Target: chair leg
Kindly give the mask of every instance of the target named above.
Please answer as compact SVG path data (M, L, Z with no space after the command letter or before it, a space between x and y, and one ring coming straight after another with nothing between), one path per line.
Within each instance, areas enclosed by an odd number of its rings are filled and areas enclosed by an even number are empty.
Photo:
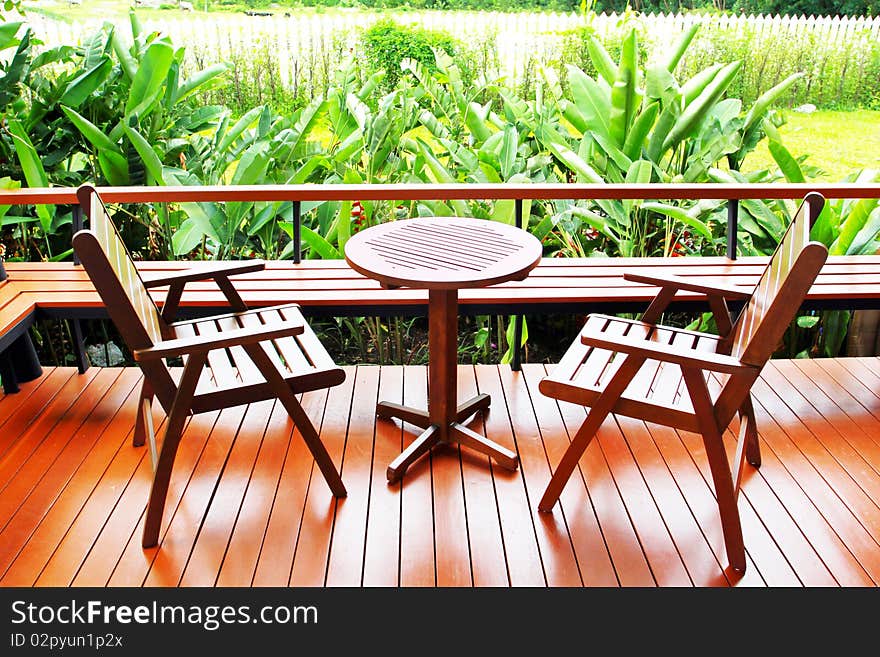
M644 357L629 355L610 379L603 392L591 407L585 420L575 435L552 476L538 507L541 512L551 511L582 455L605 419L632 379L646 360Z
M749 394L740 411L740 422L746 422L746 460L757 469L761 464L760 448L756 420L751 397Z
M334 496L339 497L345 497L347 493L339 473L311 421L289 386L265 352L261 345L244 345L246 352L265 378L299 430Z
M608 415L609 411L602 412L593 407L588 413L587 417L579 428L559 463L539 503L539 511L544 512L551 511L584 452L596 434L602 423Z
M133 447L140 447L144 445L148 436L149 430L148 421L149 419L147 415L151 412L151 405L154 397L153 392L147 380L144 379L141 386L133 440Z
M691 397L701 432L718 504L728 560L732 568L740 573L745 572L746 566L745 551L740 518L737 506L737 497L725 449L723 444L722 429L717 426L707 386L702 374L699 370L682 367L683 377Z
M286 393L279 394L279 398L303 437L334 497L346 497L347 493L339 473L311 421L291 390L285 383Z
M163 512L175 456L182 436L185 423L191 408L191 404L207 355L206 353L197 353L190 356L187 360L169 416L155 470L145 521L142 539L142 547L147 548L155 546L158 542Z

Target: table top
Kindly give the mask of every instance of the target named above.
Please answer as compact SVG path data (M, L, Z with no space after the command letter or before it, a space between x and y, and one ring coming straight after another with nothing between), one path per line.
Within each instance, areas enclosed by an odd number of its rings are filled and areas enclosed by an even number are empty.
M458 217L423 217L379 224L355 234L345 245L345 259L354 270L389 287L401 286L418 288L449 289L486 286L510 280L524 279L542 258L542 246L538 239L526 231L510 225L488 220Z

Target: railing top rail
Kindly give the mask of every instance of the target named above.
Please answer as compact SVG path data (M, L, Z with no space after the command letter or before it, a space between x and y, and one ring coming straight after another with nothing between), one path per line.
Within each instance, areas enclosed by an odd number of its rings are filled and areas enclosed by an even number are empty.
M640 184L595 184L573 183L519 184L461 184L268 185L214 186L102 187L97 190L105 201L115 203L270 201L385 200L547 199L707 199L730 200L755 199L800 199L813 190L830 199L853 198L880 198L880 183L779 183L745 184L712 183L692 184L666 183ZM54 187L50 188L24 188L16 190L0 190L0 205L71 205L77 203L75 188Z

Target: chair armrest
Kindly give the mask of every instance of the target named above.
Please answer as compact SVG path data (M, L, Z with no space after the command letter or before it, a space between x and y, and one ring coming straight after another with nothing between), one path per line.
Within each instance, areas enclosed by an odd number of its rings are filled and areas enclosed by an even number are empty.
M752 296L752 291L719 283L707 284L701 284L672 274L662 275L650 275L634 273L624 273L625 280L663 287L671 287L676 289L709 295L721 296L728 299L747 299Z
M755 368L746 364L731 356L687 348L675 347L645 339L626 336L608 336L585 327L582 331L580 337L583 344L616 352L643 356L651 359L678 364L682 366L727 373L736 373Z
M253 328L249 327L224 331L220 333L165 340L149 348L133 351L135 361L146 361L207 351L235 346L243 346L304 333L305 329L304 324L298 321L290 321Z
M266 267L264 260L248 260L239 262L212 263L205 266L200 265L173 273L165 274L149 278L144 278L144 285L148 288L187 282L205 280L221 276L225 277L233 275L248 273L262 270Z
M249 260L238 262L215 263L205 266L200 266L174 273L155 277L144 281L144 286L149 288L168 284L169 288L162 311L162 317L167 322L173 321L178 309L184 288L187 282L204 280L213 278L232 308L238 311L246 311L248 307L230 280L228 276L262 270L266 263L262 260Z

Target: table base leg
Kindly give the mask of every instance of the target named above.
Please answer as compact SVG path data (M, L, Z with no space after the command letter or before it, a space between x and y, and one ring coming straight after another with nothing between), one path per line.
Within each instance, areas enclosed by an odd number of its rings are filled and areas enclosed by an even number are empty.
M453 423L450 427L450 441L455 442L489 456L501 466L514 471L518 464L518 458L515 452L511 451L464 426L458 423Z
M490 403L490 395L480 394L457 407L455 417L446 426L446 432L441 431L441 425L430 423L429 416L426 411L389 402L380 402L377 406L377 416L384 418L399 418L425 430L387 467L387 478L390 484L398 481L412 464L436 445L442 442L455 443L463 445L490 457L503 467L513 470L518 467L518 458L515 453L464 426L460 423L477 412L487 409ZM443 439L443 433L447 434L446 440Z
M387 419L396 418L414 425L423 429L426 429L431 426L429 415L426 411L390 402L378 402L376 412L378 417Z
M489 394L481 393L457 407L456 418L456 422L462 422L472 415L482 410L488 409L491 399Z
M431 425L417 438L388 466L386 474L389 483L393 483L399 480L411 464L430 451L434 446L440 442L440 433L438 425Z

